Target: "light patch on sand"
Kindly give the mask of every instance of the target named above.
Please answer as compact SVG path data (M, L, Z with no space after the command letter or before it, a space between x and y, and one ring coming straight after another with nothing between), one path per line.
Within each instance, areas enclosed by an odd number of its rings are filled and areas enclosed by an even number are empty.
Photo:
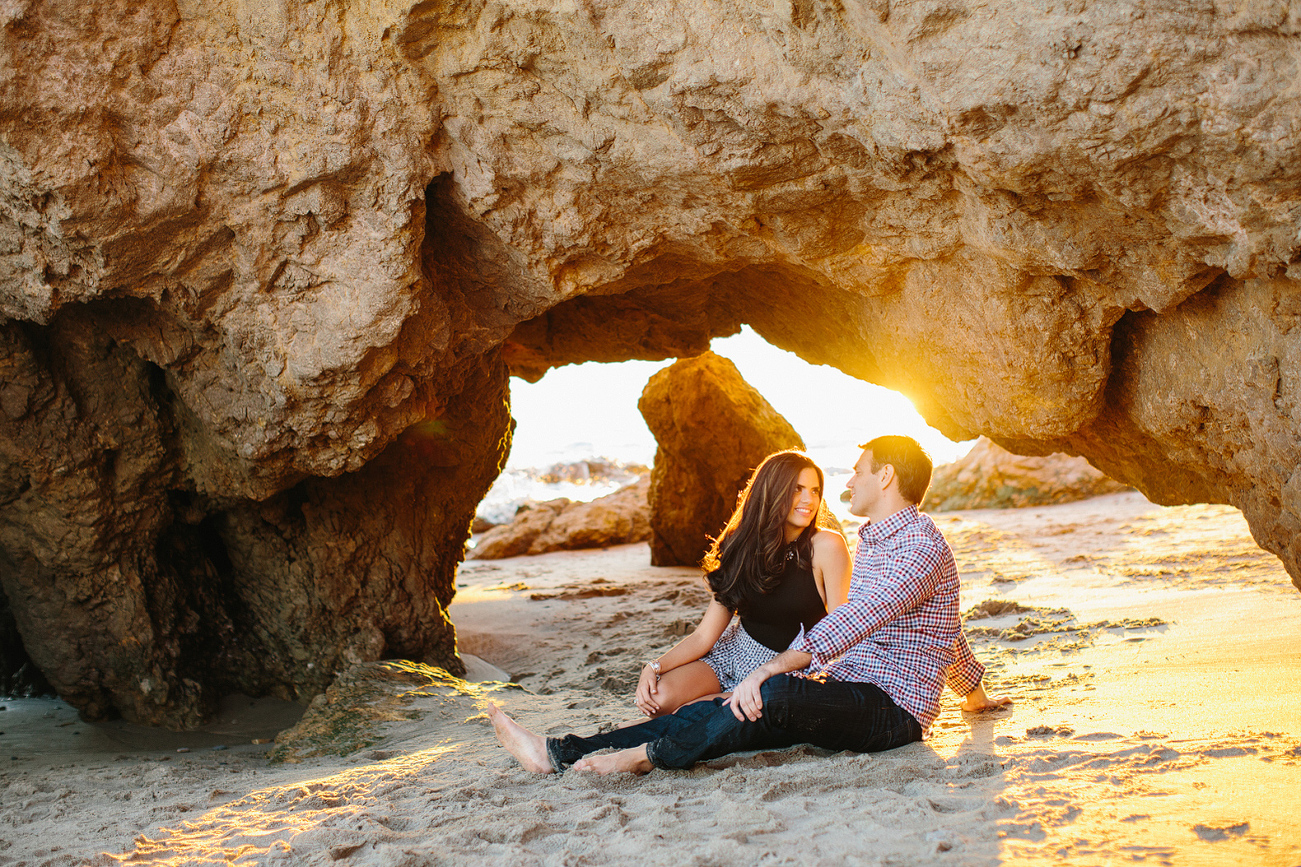
M126 856L101 855L95 862L104 865L122 862L185 865L292 862L297 851L325 851L331 860L344 859L367 844L368 831L392 829L398 820L390 812L390 796L398 792L403 800L416 793L427 793L421 782L423 773L441 756L455 748L449 744L391 758L299 783L259 790L207 812L198 821L181 823L177 828L163 828L156 840L143 835L136 837L134 851Z

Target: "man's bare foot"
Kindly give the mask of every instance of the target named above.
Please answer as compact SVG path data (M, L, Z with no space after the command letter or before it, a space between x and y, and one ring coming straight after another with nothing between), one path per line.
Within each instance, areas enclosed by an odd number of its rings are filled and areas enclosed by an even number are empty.
M545 739L526 729L503 712L499 706L489 701L487 708L487 713L499 742L527 770L533 773L546 774L555 772L546 750Z
M574 764L573 769L579 771L589 771L599 774L622 773L645 774L654 768L647 757L646 749L644 745L609 754L586 757Z

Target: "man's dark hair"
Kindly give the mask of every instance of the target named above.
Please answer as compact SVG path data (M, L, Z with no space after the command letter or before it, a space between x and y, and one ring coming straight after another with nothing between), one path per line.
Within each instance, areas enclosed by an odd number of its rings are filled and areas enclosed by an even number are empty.
M893 467L899 483L899 490L904 499L917 506L922 502L931 481L933 466L931 458L919 443L911 437L896 435L879 436L859 447L872 453L871 472L878 472L886 463Z

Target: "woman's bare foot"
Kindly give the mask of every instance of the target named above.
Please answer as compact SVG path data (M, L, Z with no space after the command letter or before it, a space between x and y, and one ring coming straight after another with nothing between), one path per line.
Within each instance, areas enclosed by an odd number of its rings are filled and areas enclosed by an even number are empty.
M521 765L524 769L533 773L546 774L555 772L546 750L545 739L526 729L503 712L499 706L489 701L487 708L487 713L499 742Z
M586 757L574 764L573 769L579 771L589 771L599 774L622 773L644 774L649 772L653 767L647 756L645 745L608 754Z

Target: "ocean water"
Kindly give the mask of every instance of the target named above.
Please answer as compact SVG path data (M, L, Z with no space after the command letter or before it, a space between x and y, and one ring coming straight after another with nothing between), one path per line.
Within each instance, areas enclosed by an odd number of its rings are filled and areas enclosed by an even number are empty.
M650 469L645 464L592 456L585 444L579 444L566 456L570 458L544 467L507 468L494 483L477 510L478 516L495 524L506 523L512 519L517 509L526 502L542 502L563 497L575 501L587 502L614 492L624 486L635 482Z
M575 501L587 502L614 492L626 485L634 483L650 470L649 462L625 461L603 457L589 457L588 443L575 443L569 452L559 452L562 456L570 458L545 467L507 468L496 481L476 511L480 517L495 524L510 522L519 507L527 502L541 502L562 497ZM844 451L838 448L819 451L810 449L810 457L823 468L826 487L825 498L830 509L841 520L858 520L848 513L847 503L841 502L840 495L852 473L852 468L831 463L826 459L838 457Z

